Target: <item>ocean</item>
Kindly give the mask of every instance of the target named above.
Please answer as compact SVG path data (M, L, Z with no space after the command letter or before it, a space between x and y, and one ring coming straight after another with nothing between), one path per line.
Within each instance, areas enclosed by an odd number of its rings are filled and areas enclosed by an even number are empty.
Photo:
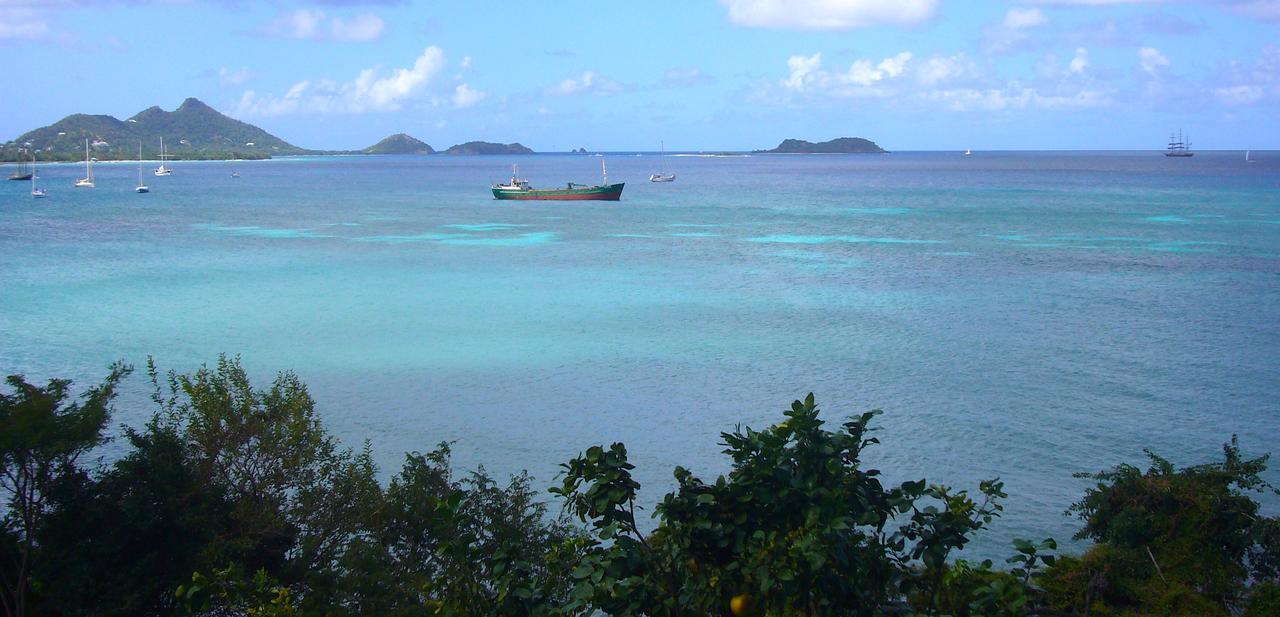
M559 465L594 444L626 443L647 511L673 484L671 469L680 464L707 480L727 470L720 432L775 424L792 401L812 391L831 426L870 408L885 410L867 461L893 481L926 478L961 490L998 475L1009 493L1003 518L980 537L970 556L1004 557L1014 537L1068 539L1080 525L1063 514L1090 483L1071 474L1144 461L1144 447L1183 465L1214 460L1234 433L1249 456L1278 449L1280 430L1280 153L1202 152L1187 160L1154 152L903 153L884 155L667 156L675 183L649 183L660 162L653 153L607 155L610 182L627 182L621 202L496 202L488 186L509 177L512 162L537 187L599 182L601 158L581 155L313 157L250 162L176 162L171 177L145 176L152 193L135 195L136 164L98 164L96 190L71 188L83 165L41 165L38 174L50 197L33 201L24 182L0 184L0 373L96 383L115 359L185 372L237 353L262 388L278 370L293 370L308 384L326 427L348 447L370 443L385 478L398 471L405 453L452 440L459 471L481 465L500 478L527 468L538 486L551 486ZM138 370L118 401L114 423L140 427L154 410L144 372ZM118 441L101 452L106 462L124 446ZM1262 497L1269 513L1280 510L1276 497Z

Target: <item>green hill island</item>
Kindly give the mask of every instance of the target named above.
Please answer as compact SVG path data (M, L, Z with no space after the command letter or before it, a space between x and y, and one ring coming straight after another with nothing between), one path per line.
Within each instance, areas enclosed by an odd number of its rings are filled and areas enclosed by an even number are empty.
M823 153L885 153L888 152L872 141L863 138L851 137L843 137L824 142L814 143L798 139L785 139L776 148L769 150L758 150L754 153L808 154Z
M138 158L138 146L141 141L144 158L155 159L160 153L160 138L164 139L165 151L175 159L189 160L240 159L266 159L273 155L306 154L313 152L293 145L253 125L230 118L195 98L187 98L175 111L167 112L154 105L125 120L106 115L72 114L51 125L29 131L4 147L4 160L16 160L19 149L38 150L40 160L83 160L86 138L90 145L91 156L101 160L124 160Z
M361 151L366 154L433 154L437 152L428 144L404 133L400 133L386 137L372 146Z
M50 125L29 131L0 146L0 162L27 161L34 151L40 161L78 161L84 159L87 139L91 157L104 161L137 159L140 141L143 158L153 160L159 157L161 139L170 158L180 160L264 159L285 155L418 154L481 155L534 154L532 150L518 143L507 144L479 141L466 142L438 152L426 143L404 133L392 135L363 150L351 151L310 150L293 145L256 126L226 116L196 98L188 98L175 110L169 113L154 105L125 120L106 115L72 114Z

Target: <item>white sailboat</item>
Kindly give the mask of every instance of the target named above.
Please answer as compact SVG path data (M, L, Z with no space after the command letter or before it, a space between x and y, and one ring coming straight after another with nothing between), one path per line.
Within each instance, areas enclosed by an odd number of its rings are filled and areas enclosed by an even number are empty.
M75 187L86 188L94 188L95 186L92 165L92 161L89 154L89 141L86 137L85 144L85 153L86 177L78 180L74 184Z
M1251 156L1251 151L1247 149L1245 158L1245 162L1251 164L1256 163L1256 160L1252 159Z
M651 182L673 182L675 178L675 173L667 174L665 167L665 146L663 142L660 142L661 153L660 160L661 169L660 173L652 174L649 178Z
M165 163L167 158L170 157L165 152L163 137L160 138L161 150L160 157L161 163L159 167L154 170L154 176L167 176L171 175L172 171Z
M37 177L36 166L36 159L34 151L32 152L31 185L31 196L34 198L43 198L47 195L44 189L37 187L36 182Z
M139 145L138 172L138 184L134 191L137 193L148 193L150 188L143 183L142 148L142 143L140 140Z
M963 154L963 156L971 156L972 154L971 150L967 148Z

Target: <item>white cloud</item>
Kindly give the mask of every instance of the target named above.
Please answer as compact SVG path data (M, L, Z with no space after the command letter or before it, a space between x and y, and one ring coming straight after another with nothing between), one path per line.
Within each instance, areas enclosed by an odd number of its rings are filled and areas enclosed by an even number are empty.
M1089 65L1088 56L1088 51L1084 48L1077 48L1075 56L1069 64L1069 72L1073 74L1078 74L1083 75L1086 71Z
M362 70L353 80L341 83L333 80L301 81L294 84L283 97L260 96L251 90L244 93L235 110L238 115L256 116L277 115L297 112L334 113L357 113L400 110L405 103L423 98L432 83L445 67L446 61L443 51L431 45L415 61L412 67L396 69L385 74L380 67ZM460 101L472 104L486 95L466 87L462 92L455 88L452 95L455 103ZM425 97L426 102L437 105L443 101L443 95Z
M218 70L218 81L221 86L233 86L242 84L249 79L250 73L248 69L244 67L234 70L222 66Z
M0 2L0 40L10 39L33 40L45 38L50 32L49 26L42 14L32 9L21 6L14 6L6 7L4 2Z
M660 81L661 86L673 87L694 86L710 84L716 82L715 78L696 68L673 68L665 71Z
M1280 21L1280 0L1198 0L1198 3L1214 8L1267 21ZM1036 4L1060 6L1102 6L1132 4L1159 4L1168 3L1172 0L1028 0Z
M330 39L338 41L359 42L377 40L382 36L386 28L385 22L379 17L371 13L364 13L346 20L339 18L332 18L330 24Z
M738 26L806 30L842 30L886 24L910 25L919 23L932 17L938 4L938 0L719 0L721 5L728 7L730 21Z
M1150 75L1155 76L1163 69L1171 65L1167 57L1156 49L1151 47L1144 47L1138 50L1139 62L1141 69Z
M1280 21L1280 0L1238 0L1229 4L1228 10L1244 15L1257 18L1262 20L1275 22Z
M1238 85L1236 86L1217 88L1213 90L1213 94L1221 103L1232 106L1241 105L1249 105L1257 102L1264 97L1265 92L1261 87L1254 85Z
M1232 62L1221 67L1214 73L1217 77L1216 83L1209 86L1213 95L1220 103L1230 106L1250 105L1266 100L1280 100L1280 47L1269 45L1261 50L1258 58L1251 64Z
M379 78L377 69L364 69L355 81L355 87L350 89L347 98L353 102L356 108L367 106L377 109L397 109L400 101L411 96L418 91L443 69L445 62L444 54L438 47L430 46L417 59L411 68L396 69L391 75Z
M302 40L321 40L345 42L360 42L376 40L385 33L386 23L374 13L364 13L348 18L332 17L320 10L298 9L280 13L262 31L269 36Z
M1004 27L1013 30L1017 30L1039 26L1045 24L1048 20L1039 8L1022 9L1014 7L1007 12L1003 22Z
M950 56L934 56L923 60L916 64L915 76L918 82L923 85L930 86L962 80L977 78L977 68L974 62L967 56L962 53Z
M996 24L989 25L983 29L983 49L989 53L996 54L1004 53L1015 49L1032 38L1028 31L1046 25L1049 20L1039 8L1032 8L1028 9L1015 7L1008 10L1002 21Z
M784 89L799 93L806 92L821 95L850 96L881 95L887 92L874 87L882 82L896 79L904 73L912 56L912 52L904 51L894 56L885 58L875 65L868 59L855 60L845 72L831 73L821 68L821 52L810 56L795 55L788 59L789 76L780 83Z
M453 98L453 103L456 108L466 108L474 105L487 97L487 93L474 90L464 83L456 86Z
M826 74L820 71L821 61L821 53L816 53L810 57L800 56L791 56L788 60L789 76L784 82L784 86L793 90L802 90Z
M582 94L611 95L621 90L621 85L592 71L588 70L576 77L566 79L544 90L545 94L553 96L566 96Z
M964 112L979 111L1001 111L1035 109L1048 110L1075 110L1096 108L1110 106L1114 102L1106 92L1085 89L1069 94L1046 94L1037 89L1013 84L1006 88L1000 89L957 89L941 90L925 93L921 96L926 100L942 103L951 110Z
M883 60L873 69L869 60L859 60L854 62L844 77L847 82L861 86L869 86L885 79L892 79L902 74L906 64L912 57L911 52L902 52L894 56Z
M1065 6L1101 6L1131 4L1153 4L1166 2L1169 0L1032 0L1034 3L1046 5Z
M1107 107L1115 104L1115 90L1096 84L1087 74L1088 61L1087 50L1079 49L1066 70L1049 56L1045 59L1054 63L1050 77L1061 81L1025 85L1015 80L1002 83L982 74L974 61L964 53L917 58L905 51L877 62L865 59L855 60L847 71L833 72L823 68L821 54L791 56L787 61L788 73L784 79L751 95L752 100L777 104L819 104L839 99L860 98L880 99L896 108L912 108L923 110L945 109L957 112L1031 110L1075 110Z

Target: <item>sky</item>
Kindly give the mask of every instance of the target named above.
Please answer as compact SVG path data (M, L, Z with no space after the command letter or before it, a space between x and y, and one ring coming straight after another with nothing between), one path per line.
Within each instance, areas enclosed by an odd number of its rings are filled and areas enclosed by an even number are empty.
M865 137L890 150L1161 150L1171 131L1183 130L1197 149L1280 149L1280 0L180 0L0 0L0 53L8 57L5 86L0 92L0 141L77 113L107 114L123 119L155 104L170 111L190 96L307 149L359 149L402 131L441 149L469 140L519 142L538 151L594 150L746 150L772 147L785 138Z

